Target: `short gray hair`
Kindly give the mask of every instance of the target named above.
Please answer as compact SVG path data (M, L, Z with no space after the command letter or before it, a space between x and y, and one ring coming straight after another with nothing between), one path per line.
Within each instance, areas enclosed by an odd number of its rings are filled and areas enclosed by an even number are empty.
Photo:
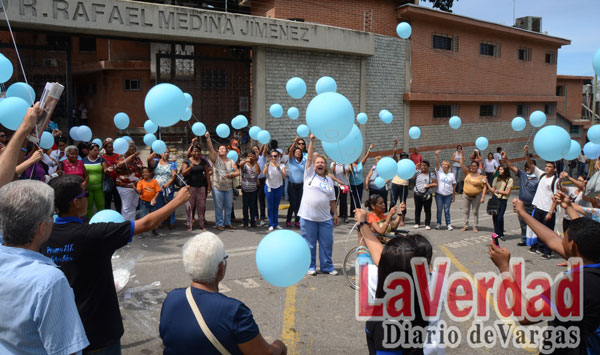
M226 255L223 244L219 237L210 232L204 232L189 239L182 248L183 254L183 260L184 268L194 282L205 283L211 283L215 282L219 270L219 266L224 259Z
M74 145L70 145L65 148L65 154L67 154L68 156L68 154L71 150L75 150L78 154L79 153L79 149Z
M49 186L41 181L29 180L19 180L8 184L0 188L0 232L2 233L3 243L9 245L21 246L30 243L33 239L36 231L41 223L45 221L52 221L54 210L54 190Z

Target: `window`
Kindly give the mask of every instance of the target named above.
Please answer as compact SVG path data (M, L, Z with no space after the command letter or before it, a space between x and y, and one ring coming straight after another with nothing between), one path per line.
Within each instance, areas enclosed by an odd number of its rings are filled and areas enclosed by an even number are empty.
M227 73L223 70L204 70L202 73L202 88L209 89L222 89L227 87Z
M458 52L458 37L454 37L444 34L433 34L432 39L432 48L437 49L448 50Z
M452 116L457 115L459 114L458 109L458 105L451 105L445 104L443 105L434 105L433 108L433 118L448 118Z
M128 91L134 91L141 90L141 80L135 80L128 79L124 80L124 89Z
M569 133L573 135L579 135L579 127L581 126L577 126L571 125L570 128Z
M480 105L480 117L491 117L498 116L499 114L499 109L498 105L494 104L483 104L485 105Z
M556 96L564 96L564 86L557 86L556 89Z
M96 52L96 40L95 38L87 37L80 37L79 40L79 51L82 52Z
M500 55L500 44L496 43L488 42L481 42L480 45L480 54L482 55L499 57Z
M518 104L517 107L517 113L516 111L517 116L525 116L529 115L529 105L527 104Z
M531 61L531 48L519 48L518 51L518 59L524 61Z
M556 64L556 53L552 52L547 52L545 56L545 62L548 64Z
M58 35L48 35L47 34L46 39L47 46L52 47L56 47L67 48L71 42L70 41L70 37Z
M544 113L547 115L554 115L556 112L556 103L548 103L544 105Z

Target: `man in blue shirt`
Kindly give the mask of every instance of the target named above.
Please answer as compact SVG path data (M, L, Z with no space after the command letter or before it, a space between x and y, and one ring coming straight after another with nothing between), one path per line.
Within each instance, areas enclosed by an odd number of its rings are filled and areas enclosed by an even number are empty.
M51 260L38 252L41 246L48 240L53 226L54 196L53 189L40 181L22 180L7 184L0 189L0 229L3 235L2 244L0 248L0 304L0 353L37 354L72 354L80 351L89 344L75 303L74 294L64 275Z
M514 174L519 176L520 185L519 194L519 200L523 201L524 208L530 216L534 208L533 207L532 202L536 192L539 181L534 173L536 161L535 160L531 160L533 164L530 167L526 162L524 168L526 170L521 170L517 168L511 163L507 157L506 152L501 152L502 163L507 165ZM517 246L526 246L526 233L527 225L519 215L519 220L521 231L521 239Z

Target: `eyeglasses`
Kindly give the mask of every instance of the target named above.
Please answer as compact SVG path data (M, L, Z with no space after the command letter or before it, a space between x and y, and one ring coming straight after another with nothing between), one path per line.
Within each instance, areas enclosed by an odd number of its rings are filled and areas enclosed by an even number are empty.
M86 190L72 199L69 203L70 204L74 202L77 199L84 198L82 197L88 198L89 196L89 191Z
M6 137L6 134L0 134L0 137Z
M278 155L271 155L272 158L277 158L280 156Z
M301 145L305 145L305 143L303 142L299 142L296 144Z

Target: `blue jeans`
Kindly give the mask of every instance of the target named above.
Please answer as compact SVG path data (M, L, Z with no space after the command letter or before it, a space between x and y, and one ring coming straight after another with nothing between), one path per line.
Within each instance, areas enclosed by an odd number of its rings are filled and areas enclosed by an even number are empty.
M267 203L269 226L272 227L278 227L278 219L279 207L281 199L283 192L283 185L277 188L269 188L269 186L265 185L264 188Z
M493 216L492 216L494 228L494 233L495 233L499 236L504 236L504 215L506 210L507 204L507 199L501 199L499 200L500 204L500 207L497 215Z
M436 201L437 215L437 225L442 225L442 208L445 216L446 225L451 225L450 208L452 201L452 195L448 195L446 196L436 193L435 197Z
M455 176L455 181L458 183L460 179L459 179L461 171L461 167L452 166L452 172Z
M520 224L521 232L521 242L526 243L526 233L527 225L523 219L519 216L518 219ZM532 215L533 209L533 205L530 203L525 203L524 201L524 205L526 212L530 215Z
M213 196L215 207L215 218L217 227L221 226L227 226L231 225L231 215L233 199L233 190L228 190L224 191L213 189Z
M121 355L121 347L120 340L118 340L118 341L112 344L99 349L88 351L84 350L81 352L85 355L117 355Z
M316 253L317 241L319 244L319 250L320 270L327 273L334 270L332 259L333 237L333 219L322 222L316 222L300 218L301 234L305 238L309 245L311 254L311 262L308 270L316 270Z
M157 199L156 209L159 209L163 207L168 203L166 202L164 194L164 190L161 190L159 195ZM173 199L174 195L174 189L170 187L168 195L167 193L167 198L169 201ZM175 222L175 212L173 212L170 216L170 223L172 226Z
M154 212L157 208L157 206L155 204L154 206L149 202L142 200L140 200L140 219L144 217L148 214Z

